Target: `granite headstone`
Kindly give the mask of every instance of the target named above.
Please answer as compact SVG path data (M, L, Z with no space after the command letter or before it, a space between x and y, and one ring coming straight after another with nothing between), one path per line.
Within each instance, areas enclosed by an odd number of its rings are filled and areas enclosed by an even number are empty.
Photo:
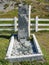
M29 12L28 8L29 9L27 5L21 5L20 7L19 5L18 16L18 39L21 40L19 39L24 39L28 38L28 10Z

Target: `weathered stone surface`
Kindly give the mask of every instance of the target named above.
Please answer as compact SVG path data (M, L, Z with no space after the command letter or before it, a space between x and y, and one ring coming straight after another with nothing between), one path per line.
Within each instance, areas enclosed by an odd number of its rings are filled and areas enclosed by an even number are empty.
M18 25L18 39L24 38L24 39L28 37L28 6L26 5L22 5L24 6L19 6L19 12Z
M33 49L33 46L30 41L25 40L25 42L23 43L19 42L15 39L13 47L12 54L11 55L15 56L26 55L33 54L34 53L32 47ZM21 39L21 41L22 41L22 40Z

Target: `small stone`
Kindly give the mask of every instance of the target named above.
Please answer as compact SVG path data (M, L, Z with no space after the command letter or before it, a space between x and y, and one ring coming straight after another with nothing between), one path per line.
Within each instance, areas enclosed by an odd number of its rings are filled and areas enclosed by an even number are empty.
M18 48L20 48L19 44L17 47Z
M19 54L22 55L22 51L20 51Z
M33 54L33 50L30 50L29 53L32 54Z

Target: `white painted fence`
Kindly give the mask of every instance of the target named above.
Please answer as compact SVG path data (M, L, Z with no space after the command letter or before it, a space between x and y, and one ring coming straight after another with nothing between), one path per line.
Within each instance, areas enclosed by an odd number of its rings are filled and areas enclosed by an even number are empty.
M47 24L48 21L49 23L49 20L49 19L38 18L38 16L36 16L36 22L35 20L36 24L35 28L36 26L35 30L36 32L44 30L49 30L49 27L47 28L42 28L44 26L49 26L49 24L48 22ZM45 21L46 21L46 23L42 24L38 22L40 22L41 20L42 22ZM40 25L41 27L40 29L39 27Z
M46 23L42 24L38 22L42 21L43 22L44 21L49 22L49 19L44 19L40 18L39 19L37 15L36 18L31 18L30 21L30 26L34 26L36 28L30 28L29 31L32 30L35 30L37 32L43 30L49 30L49 28L39 28L40 25L41 27L44 26L49 26L49 24L44 24ZM0 31L5 30L13 31L11 30L17 31L18 30L17 26L18 26L17 20L18 22L18 18L14 17L15 18L0 18L0 21L4 21L2 22L7 21L7 22L10 21L14 21L14 24L0 24L0 27L5 26L6 28L8 25L8 29L7 27L6 29L0 28ZM11 26L15 27L13 29L9 28ZM35 21L35 23L31 23L31 21ZM30 33L31 32L29 32L29 33Z
M0 24L0 27L3 27L4 26L6 27L9 26L7 27L14 26L13 30L12 28L0 28L0 31L6 30L10 31L14 30L15 31L19 30L17 28L18 23L17 25L18 18L14 17L15 18L0 18L0 21L4 21L2 22L7 21L7 22L10 21L14 21L14 24Z

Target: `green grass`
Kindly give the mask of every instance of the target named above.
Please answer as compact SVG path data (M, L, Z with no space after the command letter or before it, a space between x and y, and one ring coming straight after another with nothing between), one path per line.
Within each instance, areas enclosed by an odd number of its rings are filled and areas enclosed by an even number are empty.
M45 24L49 24L49 21L38 21L38 23Z
M2 13L4 14L0 15L0 18L12 18L16 16L17 18L18 11L17 13L17 9L15 9L6 13Z
M46 1L44 0L38 0L36 1L42 2Z
M14 21L0 21L0 24L14 24ZM18 22L18 21L17 20L17 22Z
M28 62L24 61L26 62L22 62L18 63L20 62L15 63L18 65L49 65L49 32L39 32L35 33L35 34L37 38L41 48L44 55L44 62L32 61L29 62L28 60ZM9 45L9 41L11 36L11 33L6 32L2 32L0 35L0 65L12 65L6 60L4 60L4 59L6 55L7 49Z
M9 38L8 40L9 36L10 35L5 36L7 35L0 35L0 65L9 65L11 63L7 63L9 62L4 59L6 54L7 49L9 44Z
M40 45L44 55L45 61L47 61L49 65L49 32L40 32L36 34L36 36Z

